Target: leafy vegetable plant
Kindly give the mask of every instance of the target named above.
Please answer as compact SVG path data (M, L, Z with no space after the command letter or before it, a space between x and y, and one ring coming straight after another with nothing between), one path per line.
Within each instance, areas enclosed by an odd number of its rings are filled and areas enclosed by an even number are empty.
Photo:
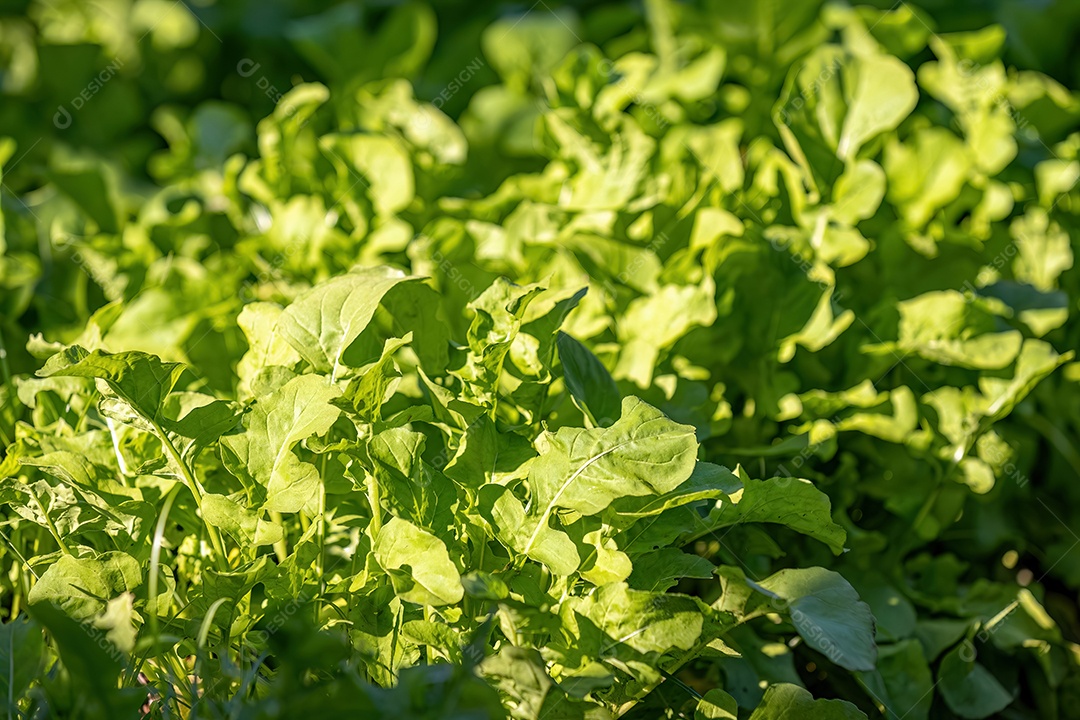
M302 10L116 2L132 23L108 26L105 8L55 0L0 24L0 55L11 62L0 91L60 110L36 140L22 122L2 144L0 541L0 703L9 717L288 718L336 713L378 718L809 718L1072 718L1080 679L1076 489L1078 282L1073 256L1080 174L1076 72L1050 50L1035 50L1012 5L927 12L905 3L888 10L819 2L683 3L670 0L461 13L455 5L324 3ZM45 71L69 55L108 67L54 88ZM105 106L158 108L146 118L96 114ZM1061 3L1061 28L1080 24Z

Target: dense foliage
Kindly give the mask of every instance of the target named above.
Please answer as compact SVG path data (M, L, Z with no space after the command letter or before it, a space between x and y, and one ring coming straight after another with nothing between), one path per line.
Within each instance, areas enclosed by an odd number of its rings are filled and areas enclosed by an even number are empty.
M457 3L395 5L32 0L1 15L0 456L0 703L9 717L288 718L346 713L375 718L808 718L1080 718L1080 453L1079 272L1072 247L1080 221L1080 68L1068 49L1080 26L1075 3L860 7L811 0L606 3L481 9Z

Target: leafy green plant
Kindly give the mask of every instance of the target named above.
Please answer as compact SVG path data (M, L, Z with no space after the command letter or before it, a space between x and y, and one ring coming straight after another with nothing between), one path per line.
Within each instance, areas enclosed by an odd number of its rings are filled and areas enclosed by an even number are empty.
M561 321L584 295L496 282L473 303L469 339L450 374L437 375L448 354L443 324L417 322L401 337L393 336L403 321L436 317L442 308L435 293L390 295L414 282L396 271L375 268L338 275L302 294L285 309L264 302L246 306L245 314L274 314L269 337L253 337L242 361L253 396L242 405L195 391L200 380L185 368L140 351L115 353L73 345L50 357L35 378L18 381L25 397L65 392L68 405L83 405L77 421L62 412L53 423L26 428L7 456L23 468L25 482L10 483L12 505L36 509L30 521L54 538L59 554L33 556L29 569L45 566L26 597L35 618L53 633L94 636L68 616L125 639L126 651L180 654L182 646L198 658L191 672L212 686L229 685L224 663L235 662L234 674L265 652L301 597L309 622L349 627L352 671L371 684L391 686L401 671L419 662L462 662L466 649L498 632L497 654L478 652L470 664L526 714L565 704L558 713L576 715L595 705L622 713L688 661L727 648L732 630L767 612L787 615L811 646L826 649L843 668L872 670L876 653L871 612L841 576L824 570L786 570L755 584L730 567L723 578L730 588L714 603L666 591L683 577L711 577L713 563L678 549L691 538L733 522L776 522L842 549L844 531L830 520L827 498L807 482L798 494L700 460L694 427L674 422L637 397L626 397L608 427L543 427L544 414L501 391L502 380L531 370L522 382L539 386L520 397L550 403ZM561 340L579 362L607 380L581 385L583 407L615 384L587 349ZM822 510L811 516L790 517L767 499L787 495ZM174 667L147 660L141 671L155 683L177 684ZM229 701L245 700L257 687L246 680ZM395 301L413 303L412 312L395 313ZM24 522L15 541L35 537ZM151 628L135 645L136 625ZM468 675L444 679L458 687ZM382 308L386 324L372 321ZM174 561L160 562L166 547Z
M1074 551L1078 363L1076 232L1080 99L1036 66L1075 84L1060 59L1024 44L1031 33L1003 2L981 30L958 27L954 9L895 6L647 1L642 9L617 4L464 17L451 5L406 3L377 14L354 2L285 11L249 37L223 7L172 8L140 38L152 2L131 3L133 23L102 40L98 5L67 27L44 3L24 18L0 20L0 49L16 71L3 93L39 92L69 115L37 139L4 140L0 421L1 597L0 702L11 717L292 717L313 713L442 718L1072 718L1080 674L1080 557ZM56 55L88 49L115 62L60 94L34 73ZM158 140L139 144L138 118L87 141L98 108L126 97L153 107ZM245 54L234 72L185 85L164 70L173 62L213 66L234 49ZM245 106L253 87L268 100L254 115Z

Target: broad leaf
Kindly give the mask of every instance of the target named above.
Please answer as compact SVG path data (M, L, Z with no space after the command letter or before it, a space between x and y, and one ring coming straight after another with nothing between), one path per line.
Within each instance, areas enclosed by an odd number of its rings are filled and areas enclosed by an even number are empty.
M845 579L835 572L816 567L812 568L783 570L761 581L760 586L777 597L799 633L809 645L825 655L829 660L846 669L869 671L874 669L877 653L874 637L874 619L869 608Z
M992 673L974 659L975 652L970 644L963 643L945 655L937 671L938 685L945 702L952 711L962 718L980 719L992 716L1001 711L1012 702L1013 696L1001 684Z
M749 720L785 720L797 718L801 720L866 720L866 715L850 703L840 700L815 700L807 690L791 684L774 684L767 689L761 703L751 715Z
M322 283L302 294L284 310L278 321L277 330L307 362L320 372L329 373L333 379L340 373L343 354L368 326L384 295L397 285L411 279L402 272L385 269L357 270Z
M374 556L382 567L390 574L398 596L405 601L425 605L444 605L458 603L464 595L460 574L451 559L443 542L433 535L401 518L392 518L378 531L373 548Z
M657 410L637 398L624 398L620 419L608 428L591 430L566 428L540 438L540 457L530 468L529 485L534 494L533 503L541 517L549 517L556 508L565 508L589 515L601 512L614 500L621 497L659 495L673 490L689 477L694 467L697 445L693 428L673 422Z
M617 421L621 410L621 396L613 380L607 370L591 351L567 333L559 332L557 343L567 388L576 403L589 417L593 424L602 427L606 427Z
M315 506L321 479L315 466L298 458L293 448L304 439L327 432L341 411L330 402L339 396L339 391L322 377L314 375L303 375L295 378L270 395L258 401L244 419L244 432L222 437L222 446L236 457L239 465L234 472L250 478L262 488L265 495L262 508L270 511L295 512L305 509L310 513Z
M64 555L43 573L28 595L28 602L34 604L47 602L55 605L77 620L87 620L101 612L109 600L122 593L135 590L142 583L142 574L139 563L130 555L120 552L109 552L96 557L77 558Z
M797 532L819 540L829 546L836 555L843 551L847 533L832 520L830 499L807 480L796 478L772 478L768 480L753 480L741 472L743 487L731 493L717 502L717 506L703 522L703 531L711 532L746 523L773 523L786 526Z

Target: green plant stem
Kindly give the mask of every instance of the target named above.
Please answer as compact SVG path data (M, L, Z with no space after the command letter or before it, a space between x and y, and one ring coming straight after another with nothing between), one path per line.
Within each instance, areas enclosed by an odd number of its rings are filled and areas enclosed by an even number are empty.
M22 553L18 550L13 541L0 530L0 537L22 564L14 568L18 578L12 583L12 595L9 620L16 618L19 612L22 597L29 594L30 588L29 576L33 575L35 582L39 577Z
M657 669L661 675L660 679L649 685L646 690L635 699L628 701L616 709L615 714L616 719L626 714L642 701L654 690L666 681L672 682L699 699L702 698L699 694L676 677L675 674L688 663L697 658L713 640L723 637L733 626L725 631L708 637L705 641L700 641L688 652L674 660L668 670L657 664ZM745 618L739 625L750 618Z
M277 511L270 511L269 514L271 520L279 525L282 529L282 538L276 542L272 546L279 563L283 563L288 558L288 547L285 532L285 527L281 513Z
M656 0L646 0L645 6L651 38L662 66L666 67L670 65L675 53L675 39L666 4Z
M435 657L433 648L429 645L425 645L425 653L427 664L432 666L435 662ZM432 608L425 604L423 609L425 621L430 622L432 621Z
M157 601L158 571L160 560L161 545L168 516L179 490L179 486L175 485L167 496L155 527L150 558L148 585L148 604L149 620L152 636L156 646L159 636L159 621L157 611Z
M373 474L369 474L367 486L367 496L372 515L369 530L373 542L382 527L380 496L378 482Z
M72 556L73 554L65 542L60 535L56 526L46 510L43 504L33 489L27 486L27 492L37 505L45 519L49 530L62 552L67 555Z
M113 419L110 417L106 417L106 424L109 434L111 443L118 465L121 475L121 479L125 485L128 485L128 480L129 470L120 448L115 426ZM82 424L82 417L78 423Z
M0 531L0 539L3 539L6 545L10 548L12 552L22 563L31 574L33 574L35 579L39 578L28 561L16 547L14 543L7 535Z
M168 456L179 469L185 482L194 498L215 554L215 562L219 570L228 570L228 563L222 540L216 528L207 521L203 512L201 488L192 471L183 460L180 454L163 429L155 421L150 421L152 426L162 443L163 448Z
M319 552L317 560L317 572L319 579L320 594L325 589L324 567L324 561L326 529L326 487L325 489L327 455L323 454L321 460L321 468L319 488L319 499L317 536Z
M320 479L318 513L316 531L316 537L318 549L318 554L316 560L316 572L318 579L319 596L321 596L325 589L324 564L325 542L325 521L326 507L325 472L326 456L324 455L321 463L322 467ZM315 615L314 620L317 626L320 622L319 607L317 602L313 604Z

